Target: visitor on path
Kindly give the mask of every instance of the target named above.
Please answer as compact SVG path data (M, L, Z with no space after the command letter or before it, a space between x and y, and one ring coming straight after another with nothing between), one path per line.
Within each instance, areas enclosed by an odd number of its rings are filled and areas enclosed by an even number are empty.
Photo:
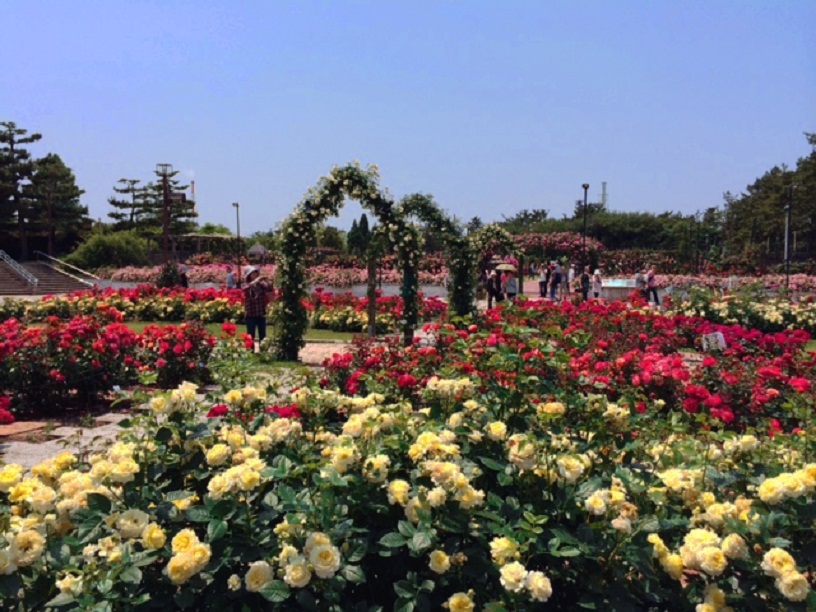
M485 271L484 285L487 296L487 308L491 309L499 291L500 287L497 290L496 281L497 274L495 270Z
M226 268L226 289L236 289L236 280L231 266L227 265Z
M590 289L591 278L590 273L590 266L585 266L583 272L580 277L580 291L582 295L582 301L587 301Z
M512 270L508 270L506 278L504 284L504 289L506 297L511 303L515 303L516 297L518 293L518 280Z
M549 296L551 301L555 301L558 293L559 288L562 278L561 265L554 261L550 287Z
M504 295L504 277L493 269L492 274L494 297L497 305L504 300L505 296Z
M594 298L598 299L601 296L603 284L601 273L599 269L595 269L592 280L592 289Z
M562 265L562 277L560 285L560 296L563 301L568 301L572 284L574 281L574 269L570 264L569 267L566 263Z
M247 333L255 340L256 329L259 343L266 338L266 309L270 299L271 286L266 280L261 278L259 268L250 265L245 271L244 304Z
M659 307L660 305L657 288L657 283L655 274L654 267L650 267L647 274L647 304L649 300L649 293L653 298L655 305Z
M550 271L548 266L542 263L539 267L539 285L540 297L546 297Z
M635 284L635 288L639 296L648 302L648 297L646 273L645 267L637 271L634 278Z

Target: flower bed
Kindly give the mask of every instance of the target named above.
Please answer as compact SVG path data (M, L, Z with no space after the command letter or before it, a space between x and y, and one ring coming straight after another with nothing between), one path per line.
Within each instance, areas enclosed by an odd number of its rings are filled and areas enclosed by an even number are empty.
M810 583L816 537L812 528L816 474L812 423L814 356L801 352L807 333L768 335L741 328L722 328L730 347L692 369L678 352L712 327L700 318L660 315L619 304L588 303L579 307L543 305L494 310L468 328L433 324L436 346L358 342L354 353L329 360L327 376L294 390L285 404L272 404L263 385L230 387L201 401L191 383L150 400L150 412L135 420L121 442L85 463L66 453L37 466L28 477L13 465L0 469L0 516L6 516L0 548L0 588L4 594L21 592L25 607L62 604L78 607L146 608L173 605L191 609L439 609L538 610L545 603L554 609L721 609L804 610L816 606ZM733 419L723 418L723 404L706 400L727 390ZM774 401L753 404L754 385Z
M142 376L152 372L161 386L174 386L183 380L207 380L209 355L216 339L197 324L184 324L173 326L149 326L139 335L121 323L115 310L107 309L104 316L116 322L105 321L102 317L77 316L66 321L50 316L42 325L26 326L15 318L0 323L0 390L14 399L14 409L36 416L58 412L73 404L87 405L115 387L133 384Z

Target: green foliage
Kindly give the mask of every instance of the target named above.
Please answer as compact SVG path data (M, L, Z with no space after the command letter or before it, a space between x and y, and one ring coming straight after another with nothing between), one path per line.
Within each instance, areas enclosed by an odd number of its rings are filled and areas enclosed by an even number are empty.
M94 233L72 253L64 259L69 263L87 270L92 270L105 266L139 266L148 264L148 242L132 231L121 231L109 233Z

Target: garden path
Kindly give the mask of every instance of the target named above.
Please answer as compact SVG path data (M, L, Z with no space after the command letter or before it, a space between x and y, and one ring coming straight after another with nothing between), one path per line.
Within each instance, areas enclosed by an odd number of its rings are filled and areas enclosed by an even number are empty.
M96 416L92 427L50 425L44 422L32 422L20 421L10 425L0 425L0 465L4 463L17 463L28 469L40 462L52 457L65 450L77 453L97 452L114 440L121 429L118 424L121 420L128 418L128 414L121 412L112 412ZM349 345L344 343L324 343L308 342L299 355L303 364L310 366L320 366L324 360L336 353L345 352Z

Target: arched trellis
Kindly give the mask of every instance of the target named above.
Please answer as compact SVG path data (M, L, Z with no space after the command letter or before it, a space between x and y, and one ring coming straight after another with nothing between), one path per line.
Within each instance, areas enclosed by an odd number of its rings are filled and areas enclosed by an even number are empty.
M304 342L303 338L308 324L308 315L303 303L306 296L306 249L315 236L316 228L329 218L338 214L346 197L356 200L374 215L387 233L388 238L396 247L402 269L417 269L419 257L419 242L416 230L405 223L399 215L395 214L393 202L379 190L379 170L373 165L364 170L357 162L341 167L334 167L328 175L320 179L315 187L310 189L284 224L279 270L281 293L277 324L273 326L272 334L275 340L277 356L282 360L296 361ZM411 315L416 321L416 279L413 279L413 300L405 300L406 321ZM411 281L403 277L403 292Z
M468 235L473 261L480 261L485 254L489 252L503 251L504 253L514 255L519 258L523 257L524 252L511 234L497 224L493 223L482 227Z
M461 229L441 210L430 195L413 194L405 197L400 201L397 214L405 220L413 216L426 223L432 230L440 235L448 255L449 281L449 310L462 317L473 312L473 297L474 288L469 240L462 235ZM408 301L404 295L404 301Z

